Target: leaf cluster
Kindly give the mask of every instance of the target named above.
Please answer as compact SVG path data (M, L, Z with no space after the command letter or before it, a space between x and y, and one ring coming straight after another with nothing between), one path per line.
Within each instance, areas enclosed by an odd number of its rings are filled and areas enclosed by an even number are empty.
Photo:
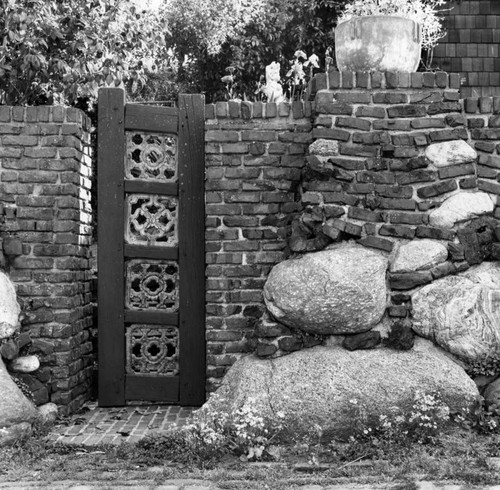
M174 0L165 13L165 23L168 24L170 33L167 37L167 43L172 49L179 64L178 82L190 90L205 93L208 102L225 99L225 87L221 80L226 74L225 69L229 66L235 67L233 92L241 99L252 98L266 65L274 61L280 62L284 74L292 68L295 61L294 53L300 49L309 55L315 53L322 57L328 47L333 46L334 36L334 27L339 13L346 0L268 0L251 2L251 9L246 2L230 2L218 0L213 7L225 13L222 4L242 5L241 10L245 15L238 15L232 23L219 21L219 28L216 32L212 22L212 28L198 29L196 19L205 18L209 11L204 2L212 3L208 0ZM176 4L181 4L182 8L176 8ZM186 14L187 10L194 13Z
M477 360L473 361L466 361L464 368L468 375L473 378L479 376L495 376L500 374L500 353L495 353L483 357Z
M135 89L145 82L147 73L157 71L160 67L165 44L159 21L150 11L141 11L128 0L1 0L2 10L0 17L0 104L16 105L51 104L76 104L79 99L95 100L98 88L102 86L119 86L125 80L130 80Z

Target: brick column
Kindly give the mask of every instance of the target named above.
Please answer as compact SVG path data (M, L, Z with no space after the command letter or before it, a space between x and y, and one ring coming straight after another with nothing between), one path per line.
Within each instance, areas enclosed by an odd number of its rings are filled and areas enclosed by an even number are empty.
M93 358L89 332L92 321L90 286L89 250L91 235L90 189L91 185L90 121L82 112L74 108L56 107L5 107L0 107L0 238L3 242L3 264L16 286L23 313L22 329L29 332L34 341L30 351L40 356L41 367L35 375L48 389L50 401L63 406L63 411L69 412L79 407L89 397Z

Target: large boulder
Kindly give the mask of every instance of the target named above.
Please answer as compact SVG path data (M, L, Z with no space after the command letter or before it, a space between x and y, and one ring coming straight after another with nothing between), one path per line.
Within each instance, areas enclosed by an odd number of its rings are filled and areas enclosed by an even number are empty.
M284 426L298 434L305 434L317 423L327 434L342 436L358 423L358 415L378 417L389 412L391 407L397 406L404 410L410 410L417 390L427 393L439 392L450 409L457 410L470 407L478 395L477 387L462 368L429 341L418 339L413 350L403 352L384 348L351 352L339 346L315 347L306 351L299 351L275 360L262 360L252 356L241 358L229 370L215 396L208 401L201 410L230 414L243 407L257 411L260 416L274 418L279 410L285 414Z
M34 404L29 401L14 382L8 373L2 360L0 358L0 391L1 395L0 400L0 446L11 442L15 439L27 435L31 429L31 423L38 418L38 413Z
M449 228L453 227L456 223L489 213L493 212L497 198L495 197L495 203L488 193L480 192L468 192L462 191L451 196L444 201L439 208L432 211L429 216L429 221L432 226Z
M448 254L447 246L440 242L428 239L423 239L419 240L414 240L400 246L397 250L389 270L394 273L412 272L415 271L429 269L440 263L446 261Z
M465 360L474 361L495 353L500 353L500 264L491 262L486 262L456 276L449 276L435 281L416 292L412 298L413 320L413 328L417 334L433 340L445 350L456 355Z
M17 299L15 289L13 284L5 273L0 272L0 339L7 338L11 336L15 331L19 320L20 308Z
M431 144L426 148L425 155L432 163L435 167L439 168L473 162L477 159L477 152L463 140L453 140L444 142Z
M386 286L385 275L388 261L385 255L356 245L350 245L305 255L301 258L289 260L280 263L273 268L264 287L264 298L268 309L277 320L290 327L310 333L325 334L342 334L366 331L379 322L384 313L386 305Z

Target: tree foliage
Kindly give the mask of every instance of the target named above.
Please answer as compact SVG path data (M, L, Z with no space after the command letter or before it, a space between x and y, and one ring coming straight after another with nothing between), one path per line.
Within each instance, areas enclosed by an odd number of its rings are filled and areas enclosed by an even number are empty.
M227 67L232 65L236 69L234 75L237 82L237 91L241 97L253 97L260 77L264 72L265 66L274 61L279 61L285 74L295 51L299 49L310 55L314 52L322 58L327 47L333 45L333 29L341 7L345 4L346 0L267 0L263 2L253 2L241 11L246 15L238 15L230 23L224 5L236 5L240 2L217 0L213 7L218 12L224 13L217 22L199 29L194 18L202 22L209 15L211 0L172 0L162 12L169 27L170 35L167 40L179 62L178 81L189 90L205 92L208 100L219 100L224 97L225 86L221 81Z
M79 99L95 100L99 86L115 86L129 80L131 91L137 90L147 79L146 75L159 69L163 63L164 37L158 17L149 11L141 11L128 0L1 0L2 10L0 17L0 103L15 105L53 103L76 104Z

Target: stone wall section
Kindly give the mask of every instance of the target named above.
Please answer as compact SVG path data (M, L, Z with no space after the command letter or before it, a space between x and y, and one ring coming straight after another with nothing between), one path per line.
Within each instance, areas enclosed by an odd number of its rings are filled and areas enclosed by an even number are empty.
M312 142L311 103L275 104L236 102L230 101L206 106L206 210L207 338L208 390L215 388L229 367L242 355L251 350L246 338L253 334L265 311L262 295L263 286L271 267L286 257L287 240L283 232L289 224L292 216L301 209L299 186L308 146Z
M89 398L93 358L89 331L92 321L92 309L90 302L89 248L91 236L90 179L91 171L90 144L90 122L80 110L62 107L15 107L1 106L0 111L0 237L2 241L2 264L15 284L23 315L22 330L29 333L33 343L29 350L40 357L41 367L34 375L46 388L49 400L61 406L64 413L74 410Z
M387 306L388 317L403 320L410 317L412 290L441 276L462 271L479 260L500 258L497 228L500 211L497 206L477 220L470 220L459 241L456 228L434 226L428 217L448 199L461 192L484 193L496 200L500 193L500 97L459 98L460 76L443 73L361 74L332 72L314 77L308 102L270 104L229 101L206 106L206 265L207 390L215 389L230 366L240 357L255 350L262 357L274 357L323 342L322 335L299 334L274 321L267 313L262 292L271 267L287 258L322 249L341 240L355 241L366 247L391 253L397 243L426 238L447 244L447 260L430 270L388 274L387 281L392 291ZM92 322L89 251L91 233L89 132L90 122L77 110L58 107L18 108L0 107L0 236L3 241L3 266L15 283L25 316L22 327L34 339L33 350L43 361L36 375L45 386L50 400L70 411L89 397L93 359L89 332ZM462 163L438 168L429 164L429 147L448 142L465 144L475 154Z
M213 385L242 352L255 350L262 357L274 357L323 342L322 336L294 332L270 318L263 306L262 287L272 266L286 258L324 249L330 244L347 239L390 254L397 244L424 238L439 241L449 247L447 260L430 270L388 274L388 286L392 291L387 306L388 317L402 320L410 316L412 290L441 277L467 269L487 247L490 260L495 259L498 249L494 232L500 212L497 206L484 218L470 222L458 241L456 230L431 224L429 217L445 200L463 191L486 193L496 202L500 189L499 177L500 167L500 97L459 98L460 75L443 73L379 74L329 72L315 76L311 88L311 127L308 120L296 119L292 108L285 104L270 107L271 118L265 118L267 105L233 102L208 107L207 133L208 297L209 376ZM474 154L460 164L437 168L430 163L428 151L434 144L463 143ZM268 131L263 142L258 136L258 131ZM484 246L482 234L488 236L489 243ZM289 159L297 149L297 158ZM278 174L285 180L274 180ZM274 155L277 148L284 153ZM251 126L253 133L245 132Z

